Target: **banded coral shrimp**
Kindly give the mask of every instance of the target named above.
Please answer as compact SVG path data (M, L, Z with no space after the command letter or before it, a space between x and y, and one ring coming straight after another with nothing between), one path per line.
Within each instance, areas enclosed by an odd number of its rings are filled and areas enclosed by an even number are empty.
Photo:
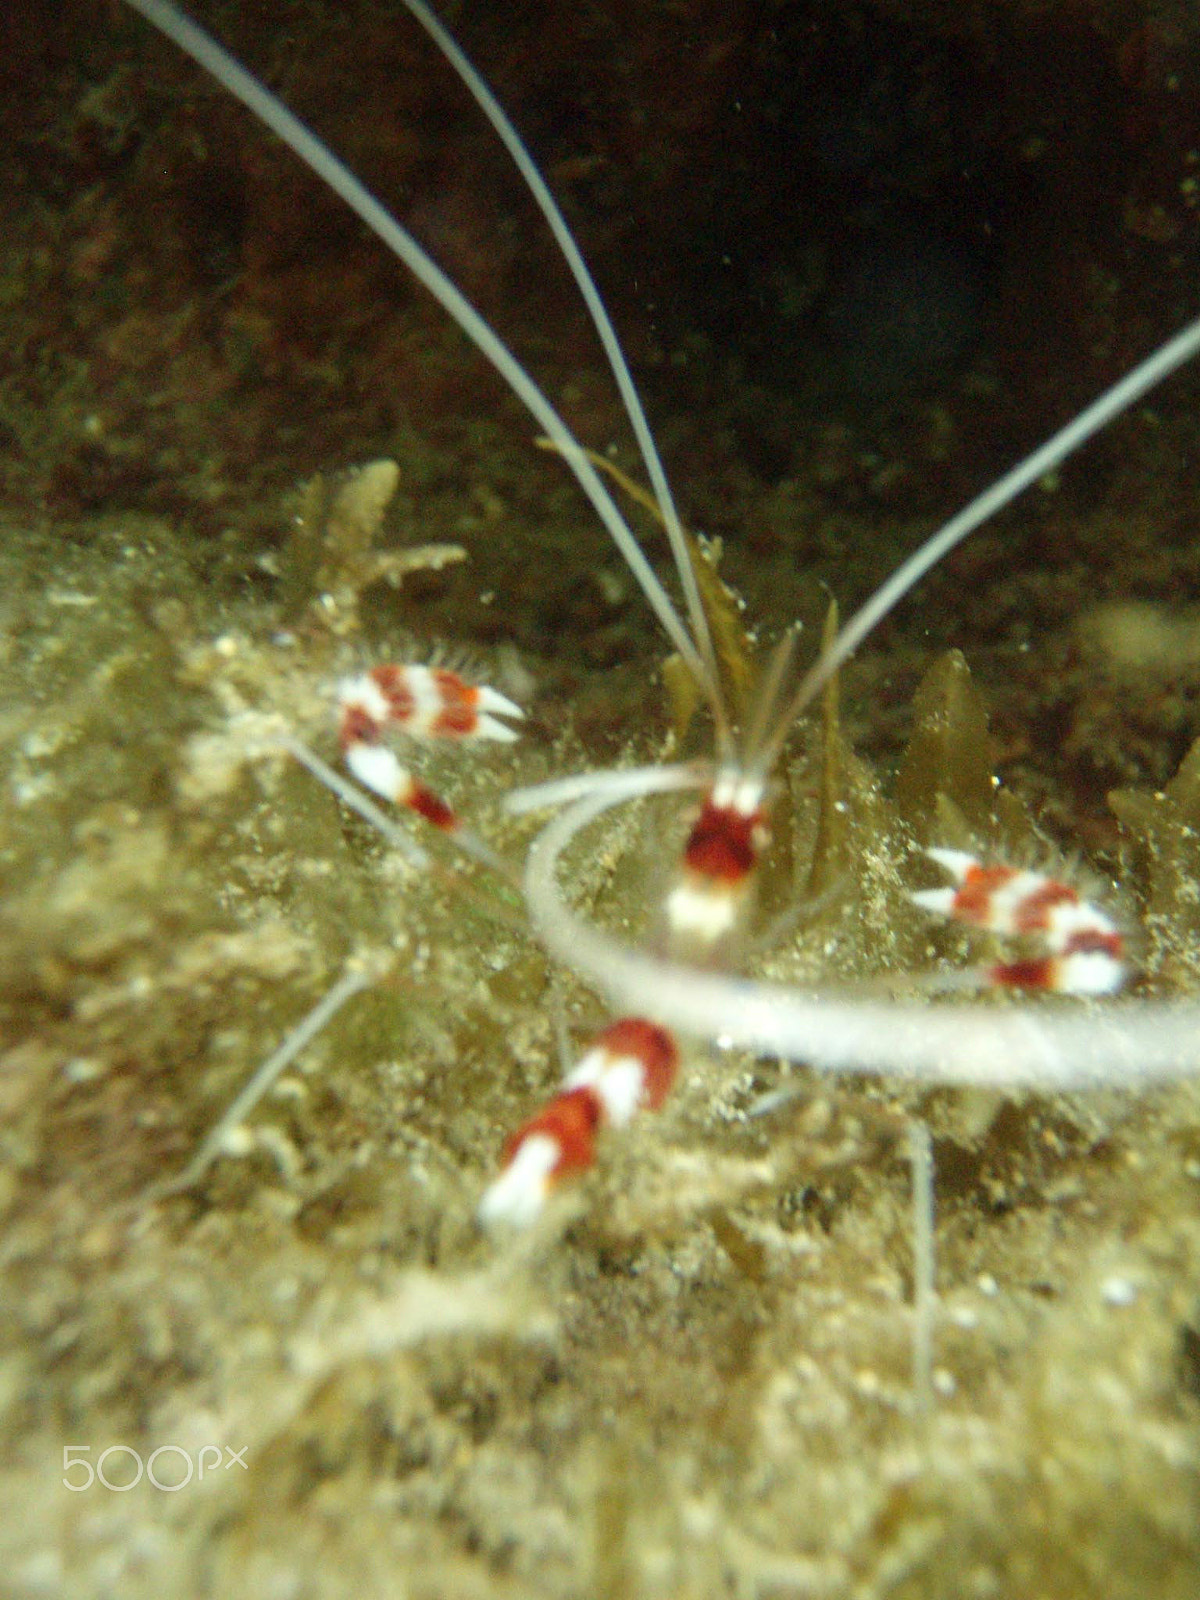
M881 1341L865 1361L868 1343L856 1340L853 1317L840 1316L836 1302L865 1256L878 1249L887 1262L886 1227L872 1229L869 1245L856 1254L853 1223L843 1216L834 1245L848 1262L839 1280L826 1278L827 1300L819 1293L797 1298L791 1316L770 1252L779 1242L733 1206L712 1203L711 1192L703 1220L744 1279L745 1294L738 1297L734 1323L721 1331L721 1309L714 1305L706 1316L701 1301L728 1292L697 1232L688 1238L692 1250L703 1254L690 1268L685 1249L658 1250L653 1226L643 1222L653 1241L646 1251L621 1245L621 1230L599 1251L601 1271L610 1272L630 1290L622 1304L615 1296L590 1300L600 1316L617 1314L619 1342L650 1349L674 1329L671 1350L693 1358L692 1374L723 1396L717 1408L706 1412L705 1425L721 1437L721 1447L733 1457L690 1479L689 1447L639 1457L650 1436L635 1430L619 1440L610 1457L598 1444L595 1469L600 1476L600 1492L593 1497L586 1486L575 1499L566 1532L544 1531L540 1551L550 1550L551 1574L534 1576L539 1546L520 1510L518 1493L494 1508L491 1518L477 1475L488 1470L488 1449L522 1411L553 1428L552 1408L536 1374L528 1385L539 1393L520 1394L521 1374L512 1374L510 1362L494 1362L475 1337L460 1367L452 1354L436 1357L432 1383L446 1397L445 1411L455 1408L451 1432L471 1464L466 1470L472 1481L468 1494L450 1496L451 1519L467 1504L470 1538L460 1544L452 1533L431 1559L460 1555L477 1563L481 1543L485 1552L482 1582L504 1582L504 1538L517 1545L517 1555L510 1557L524 1593L536 1586L578 1592L676 1592L687 1583L698 1592L720 1592L732 1567L739 1587L748 1592L812 1592L813 1588L834 1592L896 1592L895 1566L885 1568L888 1561L900 1562L908 1580L933 1593L961 1580L927 1556L937 1536L914 1554L911 1542L901 1548L892 1531L899 1525L918 1545L923 1515L939 1503L927 1480L916 1482L893 1451L890 1469L873 1480L869 1469L830 1472L825 1447L836 1433L843 1441L852 1435L860 1460L888 1458L888 1423L878 1420L896 1407L893 1373ZM406 1452L415 1431L418 1446L436 1457L444 1446L436 1428L425 1429L425 1417L406 1409L410 1396L396 1370L396 1352L405 1342L395 1331L400 1311L392 1300L393 1324L373 1344L361 1324L345 1338L341 1354L318 1369L341 1403L313 1401L311 1429L295 1420L305 1412L306 1401L293 1401L286 1423L257 1437L271 1449L275 1466L280 1429L319 1455L318 1465L301 1485L306 1517L311 1483L324 1479L322 1510L329 1516L329 1483L350 1485L358 1480L348 1462L362 1461L361 1443L400 1435ZM1078 1388L1062 1387L1086 1343L1100 1345L1088 1355L1103 1362L1119 1334L1100 1331L1081 1314L1074 1338L1058 1329L1056 1356L1047 1356L1046 1347L1032 1353L1030 1387L1022 1391L1042 1425L1032 1449L1049 1448L1055 1468L1061 1467L1063 1445L1059 1436L1069 1419L1089 1446L1101 1431ZM408 1453L402 1463L390 1458L372 1480L372 1488L391 1487L392 1493L380 1522L394 1519L410 1529L419 1524L420 1480L428 1469ZM829 1553L826 1538L840 1498L871 1520L871 1531L850 1541L856 1555L850 1564ZM590 1283L585 1256L592 1255L585 1226L583 1251L575 1253L575 1282L554 1281L550 1300L571 1320L581 1283ZM997 1462L1003 1472L1008 1458L995 1430L970 1461L984 1473ZM434 1282L422 1284L431 1304L423 1327L436 1333L438 1316L444 1316L443 1329L455 1327L446 1296L439 1300ZM579 1527L581 1502L595 1518L595 1546L616 1542L621 1554L604 1556L581 1550L588 1541ZM473 1285L447 1277L441 1284L464 1308L457 1327L468 1326L479 1305L469 1306ZM604 1359L603 1339L584 1336L572 1344L582 1366L593 1368ZM883 1314L894 1327L903 1319L894 1281L879 1284ZM376 1434L348 1420L348 1414L360 1408L364 1392L369 1408L386 1416ZM985 1315L991 1291L980 1287L977 1306L973 1298L953 1308L974 1316ZM1071 1294L1080 1310L1096 1278L1086 1273L1073 1282ZM1181 1436L1171 1416L1158 1418L1163 1438L1173 1447ZM659 1411L658 1416L693 1399L677 1386ZM749 1431L740 1434L736 1413L748 1399L753 1401ZM993 1541L987 1538L982 1566L1003 1569ZM607 1403L629 1405L616 1383L606 1387ZM699 1367L706 1354L719 1353L726 1370ZM353 1309L344 1297L332 1312L353 1323ZM801 1226L799 1261L815 1242ZM544 1488L533 1493L524 1509L553 1498ZM290 1348L293 1369L305 1367L305 1350ZM1136 1520L1119 1507L1115 1518L1126 1531ZM494 1381L489 1374L501 1365L516 1382ZM698 989L693 973L688 975L691 1008L695 1008ZM852 1354L839 1362L835 1346L843 1338ZM465 1094L478 1094L478 1072L463 1086ZM856 1165L871 1166L862 1157L864 1138L853 1152ZM995 1367L1000 1366L998 1337L988 1350ZM455 1592L452 1579L440 1574L441 1592ZM738 1364L738 1346L751 1345L749 1360ZM545 1378L545 1390L561 1386L560 1374ZM821 1141L815 1115L805 1130ZM221 1225L215 1207L206 1220L208 1228ZM681 1307L676 1320L662 1310L674 1302ZM651 1361L640 1372L642 1382L662 1382L648 1375ZM1119 1281L1141 1294L1138 1282L1127 1276ZM321 1249L321 1271L329 1270L328 1249ZM243 1367L231 1381L239 1387L248 1375ZM1008 1529L1003 1536L1005 1543L1024 1543ZM1121 1297L1115 1285L1108 1303L1115 1309ZM1126 1485L1129 1489L1140 1468L1135 1460ZM722 1152L713 1152L712 1169L719 1172ZM381 1548L395 1550L384 1527ZM535 1439L525 1461L539 1458ZM701 1548L691 1557L682 1552L688 1543ZM763 1333L759 1318L770 1318L770 1332ZM682 1300L670 1284L686 1284ZM894 1279L894 1262L879 1275ZM552 1461L556 1468L565 1457L556 1451ZM359 1256L357 1265L370 1272L369 1263ZM689 1343L688 1327L696 1330L694 1346ZM761 1519L753 1503L765 1501ZM661 1462L666 1483L656 1482ZM720 1510L716 1529L710 1507ZM315 1216L309 1216L307 1226L320 1227ZM412 1315L416 1307L406 1302L404 1314ZM863 1194L864 1213L870 1213L868 1196ZM790 1345L790 1358L775 1360ZM254 1541L258 1544L262 1524L255 1526ZM350 1217L343 1216L341 1226L353 1226ZM764 1359L768 1344L773 1352L770 1361ZM966 1452L955 1459L961 1470ZM776 1011L778 995L768 1001ZM981 1536L979 1520L971 1530ZM864 1418L877 1405L873 1420ZM1003 1489L996 1498L1003 1509ZM707 993L708 977L699 988ZM949 1451L942 1461L950 1468Z
M685 598L686 623L678 614L593 465L548 401L488 326L413 239L303 125L180 12L158 0L129 0L267 124L381 237L493 363L546 431L605 525L713 717L718 752L708 777L671 769L634 777L601 774L516 797L519 808L575 801L565 818L546 829L533 851L525 886L536 928L548 947L627 1010L645 1009L672 1027L821 1067L873 1068L937 1084L1039 1085L1058 1089L1192 1074L1186 1044L1200 1011L1155 1012L1150 1027L1125 1016L1106 1025L1104 1055L1080 1049L1081 1020L1038 1013L1017 1023L970 1008L838 1007L825 1027L823 998L721 983L686 967L670 967L592 936L555 889L555 868L560 855L594 816L629 798L693 784L702 790L701 815L683 859L701 885L678 885L667 902L668 942L697 931L702 955L720 949L738 917L735 902L754 873L767 835L766 789L773 767L794 723L871 632L923 577L976 529L1200 351L1200 321L1188 326L926 540L839 630L793 691L785 686L791 644L776 649L740 752L699 575L616 335L561 213L507 118L444 28L417 0L409 7L469 88L518 166L570 267L610 362L646 467ZM379 776L374 752L390 722L411 733L411 712L395 715L383 696L380 710L364 710L364 691L354 688L342 713L368 726L342 738L356 776L388 798L430 817L433 799L415 800L389 755ZM1114 924L1095 912L1084 937L1112 942L1112 969L1080 982L1079 993L1111 993L1123 983L1124 963ZM978 869L942 848L933 853L960 876ZM484 687L502 713L521 715L520 708ZM714 850L723 860L713 871L698 863ZM453 832L459 824L448 811L435 823ZM1066 977L1036 985L1074 989ZM736 876L729 869L730 854L740 857ZM380 671L421 674L421 667ZM1030 893L1045 893L1039 878Z

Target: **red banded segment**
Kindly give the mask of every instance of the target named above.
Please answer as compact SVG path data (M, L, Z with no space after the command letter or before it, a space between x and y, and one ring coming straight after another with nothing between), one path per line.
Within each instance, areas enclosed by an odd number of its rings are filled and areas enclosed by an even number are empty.
M602 1051L610 1062L628 1059L638 1062L643 1074L641 1100L647 1109L656 1110L661 1107L674 1083L678 1068L679 1052L674 1036L665 1029L643 1018L624 1018L612 1023L598 1035L593 1047Z
M522 1146L531 1139L546 1138L555 1145L555 1160L547 1175L548 1181L555 1181L571 1173L586 1170L595 1160L595 1136L604 1119L604 1104L593 1088L580 1087L559 1093L545 1108L509 1138L506 1144L503 1165L509 1167Z
M683 855L684 864L689 870L723 885L737 886L747 878L757 864L764 821L760 809L747 814L731 806L718 806L710 796L705 802L688 838Z
M401 801L433 826L444 832L455 832L461 826L457 815L441 796L418 780L410 778L407 793Z
M762 780L733 770L720 773L710 792L706 795L685 844L679 876L665 903L668 947L677 957L708 962L722 955L739 928L749 898L755 872L769 836Z

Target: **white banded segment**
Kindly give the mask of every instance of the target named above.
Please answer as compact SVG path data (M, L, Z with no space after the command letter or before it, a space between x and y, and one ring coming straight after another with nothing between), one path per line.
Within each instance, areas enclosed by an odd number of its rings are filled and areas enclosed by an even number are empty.
M517 1147L497 1178L486 1189L477 1208L477 1219L484 1228L503 1227L523 1228L530 1226L541 1212L553 1184L555 1175L562 1165L563 1152L558 1138L549 1133L532 1133Z

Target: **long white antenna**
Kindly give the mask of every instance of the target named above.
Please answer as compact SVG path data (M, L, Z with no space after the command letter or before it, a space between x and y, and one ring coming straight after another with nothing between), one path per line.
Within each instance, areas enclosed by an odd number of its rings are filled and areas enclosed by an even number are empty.
M874 628L908 593L924 575L976 529L1023 492L1200 351L1200 317L1168 340L1044 443L974 499L908 557L845 624L829 648L815 662L800 683L777 728L772 748L776 752L792 723Z
M212 37L168 0L125 0L129 5L179 46L293 150L403 262L500 373L554 443L612 537L670 639L717 713L721 702L715 678L608 491L564 421L513 354L414 238L310 129Z
M558 205L513 124L473 64L423 0L404 0L405 5L442 51L478 103L508 151L549 226L579 290L604 349L653 488L677 568L694 637L710 673L712 688L719 684L713 644L693 565L666 474L616 332L589 270ZM714 701L714 712L721 709Z

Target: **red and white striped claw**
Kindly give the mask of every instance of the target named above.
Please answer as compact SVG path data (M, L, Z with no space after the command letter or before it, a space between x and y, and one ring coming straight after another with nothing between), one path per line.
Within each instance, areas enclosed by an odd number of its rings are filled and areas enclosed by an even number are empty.
M1029 958L997 963L984 970L985 981L1005 986L1083 995L1114 994L1124 983L1128 973L1124 937L1113 920L1068 884L1038 872L1001 865L985 866L967 852L932 847L925 852L955 880L950 887L914 892L911 899L924 910L1005 937L1022 937L1032 940L1039 951Z
M351 773L364 787L395 805L408 808L442 831L451 834L460 828L459 818L448 803L435 791L423 783L401 764L391 749L385 745L355 741L344 748L344 756Z
M519 721L525 716L520 706L490 687L469 684L457 674L446 669L415 665L381 665L362 675L344 681L339 690L343 746L352 741L374 742L395 731L420 741L490 739L509 743L519 736L501 717Z
M471 685L449 670L416 665L384 665L342 683L339 689L339 740L347 766L362 785L393 804L407 807L446 833L459 832L459 818L443 798L411 774L385 741L396 732L421 741L492 739L509 743L519 735L500 718L522 719L524 712L513 701L489 687Z
M624 1127L639 1110L659 1108L670 1090L678 1068L678 1047L670 1032L643 1018L624 1018L604 1029L593 1041L550 1102L511 1137L506 1146L501 1171L482 1196L477 1215L483 1226L527 1226L535 1219L553 1188L561 1181L590 1167L594 1163L596 1135L605 1126Z

